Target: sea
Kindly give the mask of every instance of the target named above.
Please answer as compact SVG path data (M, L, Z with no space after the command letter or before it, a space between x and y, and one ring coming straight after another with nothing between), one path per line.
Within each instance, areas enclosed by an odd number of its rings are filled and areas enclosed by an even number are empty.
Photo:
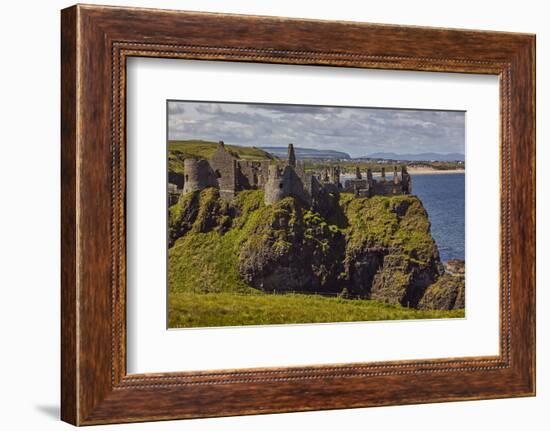
M437 244L440 254L441 261L445 262L452 259L465 259L465 173L439 174L412 174L412 192L420 198L428 214L431 225L431 233ZM342 182L346 179L343 175Z
M413 180L412 187L413 194L419 197L428 213L431 224L431 232L438 246L441 260L445 262L451 259L465 259L465 173L450 173L448 174L411 174Z

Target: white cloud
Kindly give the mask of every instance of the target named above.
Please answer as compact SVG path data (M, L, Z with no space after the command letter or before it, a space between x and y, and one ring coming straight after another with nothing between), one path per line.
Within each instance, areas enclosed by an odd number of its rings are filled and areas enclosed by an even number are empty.
M300 147L346 151L355 157L379 151L405 153L437 152L442 153L464 153L465 125L465 112L361 108L351 108L294 105L250 104L170 101L168 105L169 139L199 139L216 141L223 140L230 144L264 146L283 146L290 142Z

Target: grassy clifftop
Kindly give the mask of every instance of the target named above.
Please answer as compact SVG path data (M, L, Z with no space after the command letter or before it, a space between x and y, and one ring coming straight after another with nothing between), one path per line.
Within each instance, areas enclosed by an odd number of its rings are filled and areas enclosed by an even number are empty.
M340 202L347 218L348 226L348 243L352 252L358 249L366 247L381 247L397 249L411 258L427 264L437 252L437 247L431 235L428 215L421 202L416 196L408 195L386 196L375 196L371 198L354 198L352 194L343 193Z
M208 159L213 155L217 147L217 142L198 140L184 140L180 141L168 141L168 167L169 171L178 174L184 173L183 164L183 159L190 157ZM236 157L245 160L272 160L274 157L267 152L256 147L248 147L232 145L226 145L226 149Z

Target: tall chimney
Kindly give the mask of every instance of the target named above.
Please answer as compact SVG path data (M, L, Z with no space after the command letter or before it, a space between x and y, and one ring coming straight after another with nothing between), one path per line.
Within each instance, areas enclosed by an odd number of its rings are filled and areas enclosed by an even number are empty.
M288 165L289 165L295 168L296 166L296 159L293 144L291 143L289 144L288 145Z

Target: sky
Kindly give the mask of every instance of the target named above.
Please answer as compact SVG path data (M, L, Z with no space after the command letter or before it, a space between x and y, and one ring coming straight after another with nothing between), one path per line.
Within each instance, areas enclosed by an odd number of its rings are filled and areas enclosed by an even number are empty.
M297 105L198 102L168 101L168 140L193 140L223 141L227 144L262 147L285 146L291 142L296 147L343 151L355 158L379 152L392 152L400 154L416 154L430 152L464 154L465 136L465 112L439 111L315 106Z

